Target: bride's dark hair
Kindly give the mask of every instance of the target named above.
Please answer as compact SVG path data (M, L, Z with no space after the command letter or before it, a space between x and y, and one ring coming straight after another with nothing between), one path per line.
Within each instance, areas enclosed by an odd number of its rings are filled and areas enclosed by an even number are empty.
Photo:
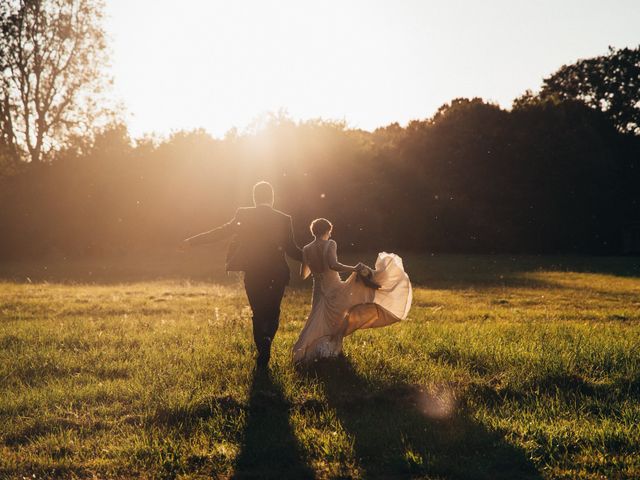
M320 237L328 232L332 231L333 226L330 221L324 218L317 218L311 222L310 229L312 233L315 237Z

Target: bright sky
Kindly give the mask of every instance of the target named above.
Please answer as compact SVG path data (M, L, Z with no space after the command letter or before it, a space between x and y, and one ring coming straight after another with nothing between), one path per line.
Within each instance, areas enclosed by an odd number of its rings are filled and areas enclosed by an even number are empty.
M127 108L130 130L135 137L151 131L165 135L173 130L202 127L219 137L233 127L243 129L263 113L285 109L293 119L319 118L346 120L350 126L369 130L397 121L402 123L431 116L440 105L456 97L480 96L506 107L527 88L538 89L543 78L562 65L583 58L605 53L608 46L633 47L640 45L640 0L303 0L106 0L115 93Z

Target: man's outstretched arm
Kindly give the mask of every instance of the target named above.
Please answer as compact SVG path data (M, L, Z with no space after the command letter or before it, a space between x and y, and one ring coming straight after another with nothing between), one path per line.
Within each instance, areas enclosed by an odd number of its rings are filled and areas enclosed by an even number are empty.
M289 232L285 247L285 250L288 256L300 262L303 262L302 251L295 242L293 228L291 218L289 218Z
M184 242L190 246L213 243L231 236L237 232L240 224L237 219L237 211L236 216L228 222L216 228L185 239Z

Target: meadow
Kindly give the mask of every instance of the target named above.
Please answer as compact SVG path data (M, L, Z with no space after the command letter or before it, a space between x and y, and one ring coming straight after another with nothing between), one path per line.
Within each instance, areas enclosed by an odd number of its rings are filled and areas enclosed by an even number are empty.
M269 372L255 371L249 311L239 277L225 275L207 250L182 256L159 256L144 266L127 261L67 261L3 263L0 267L0 392L0 478L247 478L622 479L640 478L640 258L402 255L414 284L414 302L408 320L384 329L357 332L345 340L345 357L296 370L290 363L290 349L309 309L310 285L294 281L285 298Z

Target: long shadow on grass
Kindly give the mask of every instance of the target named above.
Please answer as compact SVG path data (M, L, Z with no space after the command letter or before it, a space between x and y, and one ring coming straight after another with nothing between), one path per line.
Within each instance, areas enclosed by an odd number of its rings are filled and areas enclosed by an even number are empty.
M257 369L251 386L246 425L240 453L237 460L233 479L282 479L303 479L314 478L314 474L302 459L301 451L297 443L289 422L290 405L285 398L281 386L274 382L269 372Z
M371 383L359 375L347 359L341 359L319 362L304 373L323 384L329 407L335 411L343 427L353 440L356 457L367 478L404 478L414 475L432 475L445 479L537 479L541 478L533 465L526 457L523 451L507 443L499 432L491 432L470 417L461 406L456 406L453 397L445 391L433 396L416 387L404 384L388 385Z

